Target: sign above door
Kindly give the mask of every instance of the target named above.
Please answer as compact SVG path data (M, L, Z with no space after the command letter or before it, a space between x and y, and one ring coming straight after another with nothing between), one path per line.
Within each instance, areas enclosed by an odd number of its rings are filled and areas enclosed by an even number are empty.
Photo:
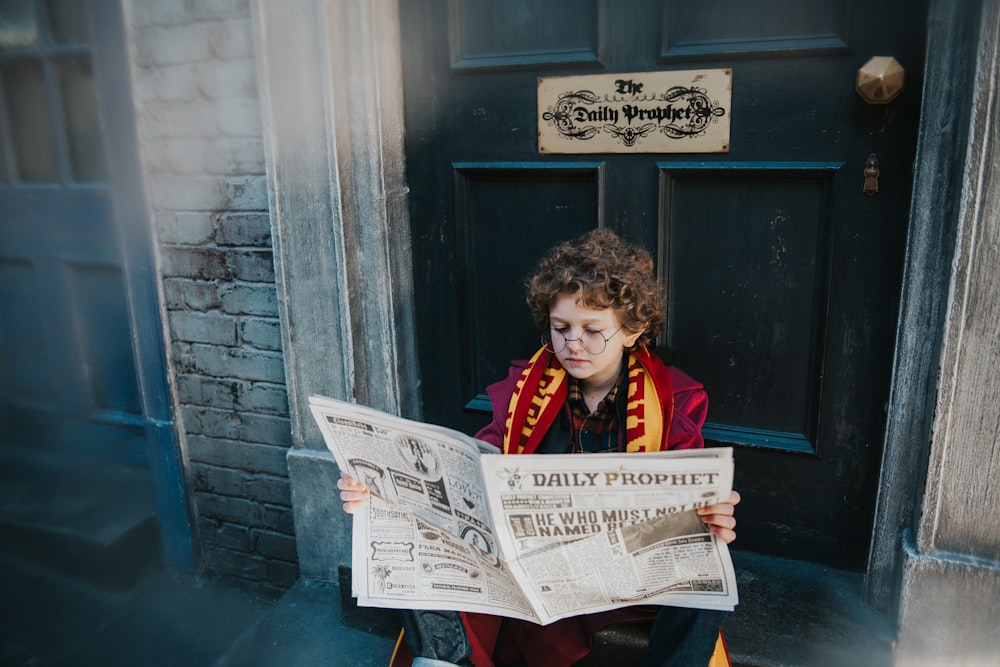
M539 78L537 95L538 149L541 154L618 153L724 153L729 151L732 80L732 69L666 71Z

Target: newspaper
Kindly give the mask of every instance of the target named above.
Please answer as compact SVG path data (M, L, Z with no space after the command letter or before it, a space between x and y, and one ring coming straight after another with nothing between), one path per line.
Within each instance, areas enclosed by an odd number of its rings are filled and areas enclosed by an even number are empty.
M310 399L311 410L340 469L366 485L372 496L365 511L353 515L352 588L360 606L469 611L525 619L544 625L565 617L634 605L649 604L732 610L738 601L734 569L727 545L709 532L694 510L729 498L733 474L732 448L622 454L503 456L497 448L454 430L403 419L369 408L314 395Z

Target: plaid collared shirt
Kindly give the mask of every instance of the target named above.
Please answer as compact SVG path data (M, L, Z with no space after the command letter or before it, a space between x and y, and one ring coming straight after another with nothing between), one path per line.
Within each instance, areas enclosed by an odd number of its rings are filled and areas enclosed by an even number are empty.
M570 407L571 427L571 449L572 453L619 451L619 428L615 403L624 375L623 371L615 384L593 413L586 404L578 379L571 378L568 386L567 403Z

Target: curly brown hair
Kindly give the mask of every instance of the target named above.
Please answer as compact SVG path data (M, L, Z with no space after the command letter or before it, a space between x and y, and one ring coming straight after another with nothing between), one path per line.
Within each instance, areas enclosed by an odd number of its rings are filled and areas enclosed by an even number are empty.
M542 330L548 329L550 308L560 294L579 294L581 306L592 309L614 308L623 327L633 332L644 330L636 344L651 344L659 334L666 321L666 289L656 278L653 260L649 252L640 247L626 243L613 231L598 228L591 231L572 241L559 244L542 258L534 274L527 282L527 302L537 325Z

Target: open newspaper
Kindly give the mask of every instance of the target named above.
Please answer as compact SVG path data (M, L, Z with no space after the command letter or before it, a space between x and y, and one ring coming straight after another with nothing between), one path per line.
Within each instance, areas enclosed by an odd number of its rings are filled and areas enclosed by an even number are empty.
M373 496L366 511L353 515L353 592L362 606L469 611L526 619L544 625L564 617L641 604L651 604L732 610L738 601L734 570L727 545L709 532L693 509L728 498L733 482L732 448L622 454L504 456L493 446L450 429L407 420L355 404L314 396L310 398L312 412L340 469L365 484Z

